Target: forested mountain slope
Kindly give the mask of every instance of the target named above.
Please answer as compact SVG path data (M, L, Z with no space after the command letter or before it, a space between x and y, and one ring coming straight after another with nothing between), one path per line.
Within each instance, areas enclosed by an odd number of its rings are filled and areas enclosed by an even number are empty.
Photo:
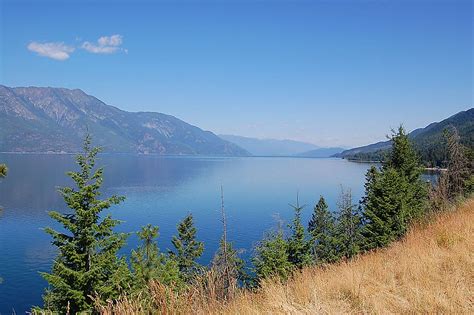
M474 107L468 110L460 112L442 121L433 123L425 127L414 130L409 135L419 153L424 163L428 165L433 165L442 166L445 156L443 132L448 126L454 126L458 130L462 144L471 150L474 150ZM391 146L390 141L385 141L344 151L334 156L355 160L378 160L383 159L383 157Z
M76 152L80 151L82 139L87 130L94 136L94 141L103 146L106 152L149 153L161 154L206 155L249 155L249 153L236 145L221 139L210 131L206 131L169 115L153 112L127 112L106 104L98 99L78 89L27 87L10 88L0 85L0 152Z

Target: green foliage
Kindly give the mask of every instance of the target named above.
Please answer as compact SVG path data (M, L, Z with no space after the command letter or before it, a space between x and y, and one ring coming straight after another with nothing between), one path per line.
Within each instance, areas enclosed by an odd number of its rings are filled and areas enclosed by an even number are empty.
M7 174L8 170L7 166L4 164L0 164L0 178L4 178Z
M397 173L402 184L403 202L405 202L407 211L403 215L405 216L408 223L422 216L426 208L427 194L427 184L422 181L421 176L423 171L423 167L417 153L414 149L403 127L401 125L397 132L393 132L391 139L392 143L392 149L390 153L389 158L383 166L382 173L393 168Z
M474 147L472 148L471 148L464 146L465 149L464 152L467 162L468 174L467 178L464 183L465 193L466 196L468 197L474 194Z
M160 252L156 240L158 236L158 228L149 224L143 227L137 234L143 244L136 250L132 251L131 260L132 268L133 272L134 286L139 289L143 289L146 288L150 281L155 280L163 284L168 285L172 284L178 289L182 284L178 263L164 254Z
M364 239L364 249L368 250L385 246L404 235L412 221L422 216L426 208L427 192L427 186L421 179L422 169L419 159L408 138L402 126L391 136L392 148L387 159L384 163L380 171L373 167L366 174L365 195L362 200L363 212L365 226L363 231Z
M466 180L464 184L465 186L465 192L467 196L469 196L474 193L474 175L471 175L469 179Z
M208 279L204 281L209 283L203 283L214 292L213 293L218 300L228 300L235 296L238 290L239 282L245 285L248 280L248 276L245 271L244 267L245 265L244 261L240 258L236 249L234 249L232 243L224 241L226 238L224 233L217 251L213 258Z
M429 167L446 167L446 151L444 147L445 140L443 136L443 131L447 128L453 126L458 130L460 137L460 143L469 150L474 150L474 108L461 112L446 119L438 123L434 123L423 129L419 129L412 132L409 136L414 148L419 155L423 164ZM344 154L344 158L351 160L366 161L385 161L387 157L389 143L382 143L377 146L373 145L365 147L357 148L350 150Z
M257 280L257 282L262 279L275 276L284 281L287 280L293 269L293 265L289 260L288 249L288 243L284 238L282 229L275 232L268 233L263 240L259 242L255 249L255 254L252 259Z
M197 263L196 261L202 254L204 250L204 244L201 242L196 240L196 228L194 225L192 213L185 217L183 221L177 225L178 235L172 237L172 243L175 249L175 252L171 251L169 253L171 258L176 261L181 275L184 281L189 283L196 275L202 271L202 266Z
M229 277L244 282L248 280L248 276L245 270L245 264L244 260L240 258L238 250L234 248L232 242L225 242L221 239L219 248L214 256L212 261L211 268L214 268L218 273L222 271L223 277Z
M335 241L337 249L336 254L338 257L349 259L359 253L360 249L362 224L360 211L352 201L352 195L350 190L345 190L341 187L341 194L338 203L338 207L339 209L337 217L337 223L335 229Z
M119 224L118 220L113 220L109 214L101 218L102 211L124 200L124 198L115 195L105 199L100 199L100 190L103 180L103 168L95 168L96 155L100 152L100 148L91 148L91 136L86 136L83 147L84 153L77 156L76 160L81 170L68 173L78 187L64 187L59 190L61 194L72 213L64 214L52 211L48 214L63 226L63 231L58 231L47 227L45 231L53 237L53 244L58 248L58 255L54 262L51 273L41 273L50 285L44 296L45 308L61 313L87 311L92 309L92 302L91 297L98 295L102 300L118 297L120 291L126 284L129 273L125 260L117 258L117 252L123 245L126 238L125 234L113 232L113 228Z
M329 211L328 206L323 196L321 196L317 204L315 205L312 216L308 224L308 231L311 237L313 259L315 263L320 264L335 262L338 258L336 245L335 232L335 220L331 212Z
M289 226L291 234L288 240L288 249L289 261L297 268L301 268L309 265L312 263L311 250L311 243L307 239L304 226L301 221L301 213L304 206L300 206L297 199L297 205L290 205L294 210L295 214L292 222Z
M363 233L365 240L364 248L369 250L380 247L384 247L401 237L406 231L408 222L406 217L408 211L406 202L404 202L404 198L402 185L407 185L399 177L397 172L393 169L387 169L383 174L373 167L368 172L366 176L366 193L363 199L364 211L364 218L366 222Z

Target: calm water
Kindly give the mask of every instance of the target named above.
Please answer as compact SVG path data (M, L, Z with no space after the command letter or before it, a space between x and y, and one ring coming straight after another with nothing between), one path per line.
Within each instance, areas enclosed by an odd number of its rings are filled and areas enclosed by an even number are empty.
M228 217L229 235L236 247L244 250L243 255L248 258L255 243L260 239L265 231L275 226L278 220L290 221L293 213L288 204L295 202L297 192L300 197L300 204L307 204L304 214L307 221L314 204L322 193L334 210L341 184L353 190L354 200L358 200L363 192L364 174L369 166L338 159L269 158L205 158L114 155L101 155L99 164L105 166L104 195L117 194L126 196L126 201L110 210L114 217L124 221L118 230L125 231L137 231L140 226L150 223L160 227L159 247L164 250L170 247L170 238L175 232L176 224L189 212L193 213L198 230L198 237L205 242L205 252L201 263L207 263L216 249L221 232L219 220L220 198L220 184L224 186L225 204ZM56 190L58 186L72 184L64 172L75 168L74 157L67 155L22 155L0 154L0 161L7 163L10 171L7 178L0 182L0 204L4 208L0 215L0 275L3 279L0 289L0 313L11 313L13 309L18 313L23 313L33 305L42 305L41 295L46 284L38 272L49 271L55 252L42 228L46 226L56 226L47 214L48 210L66 211L64 204ZM136 237L132 235L122 252L127 255L137 244Z

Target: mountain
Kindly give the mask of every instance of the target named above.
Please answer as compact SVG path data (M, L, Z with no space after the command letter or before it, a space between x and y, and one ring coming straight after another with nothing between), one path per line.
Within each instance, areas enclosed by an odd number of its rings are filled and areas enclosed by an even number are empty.
M106 104L98 99L78 89L31 87L22 87L12 88L0 85L0 152L77 152L81 150L82 139L87 131L93 135L94 143L103 146L105 152L142 153L189 155L232 155L241 156L250 155L247 151L230 142L224 140L209 131L205 131L169 115L153 112L127 112Z
M359 159L363 156L368 155L366 156L371 156L376 152L382 152L387 150L391 148L391 144L390 141L381 141L376 143L360 147L358 147L342 151L342 152L334 154L333 157L338 157L352 159Z
M305 157L324 158L333 156L336 154L340 153L345 150L343 149L345 148L336 147L332 147L334 148L320 148L296 154L296 156L301 157Z
M262 139L252 138L233 135L218 135L223 139L233 143L246 150L256 156L293 156L300 153L320 148L314 144L291 140Z
M424 128L417 129L409 133L409 137L420 154L423 161L428 165L441 165L444 159L444 145L443 132L447 127L452 126L456 127L460 136L460 142L468 148L474 151L474 107L468 110L460 112L442 121L432 123ZM334 156L356 160L381 160L391 146L390 140L344 151Z

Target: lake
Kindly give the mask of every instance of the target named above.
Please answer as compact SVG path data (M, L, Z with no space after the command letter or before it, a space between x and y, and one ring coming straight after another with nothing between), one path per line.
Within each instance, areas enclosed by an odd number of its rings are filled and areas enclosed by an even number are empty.
M327 159L256 157L238 158L138 156L134 155L100 155L98 164L105 167L103 195L117 194L126 196L125 202L110 209L113 217L124 221L117 230L128 232L137 231L142 226L149 223L160 226L159 246L162 251L171 247L170 239L176 230L176 224L189 212L193 213L198 231L198 238L205 242L205 252L201 260L202 264L207 264L216 250L221 233L220 218L220 187L223 186L226 213L228 218L228 237L242 252L243 257L248 259L256 242L262 238L264 232L276 226L279 219L289 223L294 213L289 204L295 204L297 193L301 204L306 205L303 214L306 223L314 205L322 194L334 210L341 186L352 189L355 202L363 195L364 176L369 165L350 162L340 159ZM47 226L58 227L47 214L48 210L67 211L56 187L73 184L64 172L77 169L72 155L22 154L0 154L0 162L8 163L9 171L8 177L0 181L0 204L4 209L0 212L0 276L4 280L0 287L0 313L23 313L33 305L43 305L41 296L46 285L39 272L49 270L55 256L50 237L42 229ZM137 245L137 238L132 234L121 254L128 255Z

